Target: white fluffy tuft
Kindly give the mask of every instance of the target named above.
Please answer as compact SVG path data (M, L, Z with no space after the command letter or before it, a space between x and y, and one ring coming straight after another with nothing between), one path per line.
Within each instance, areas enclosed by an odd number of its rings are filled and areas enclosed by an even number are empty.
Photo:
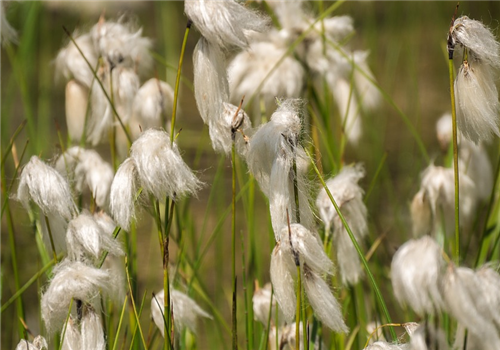
M128 158L121 164L116 173L111 186L110 195L110 208L114 219L124 230L129 231L131 220L135 219L135 197L138 189L137 184L137 171L134 159Z

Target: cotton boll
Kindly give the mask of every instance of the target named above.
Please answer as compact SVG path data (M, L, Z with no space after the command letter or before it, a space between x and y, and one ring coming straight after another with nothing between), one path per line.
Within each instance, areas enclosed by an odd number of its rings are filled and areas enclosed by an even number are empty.
M44 337L39 335L34 338L33 343L30 342L26 340L21 340L16 347L16 350L47 350L48 346L47 342Z
M460 267L455 267L450 264L442 282L442 293L446 306L447 311L462 324L467 328L469 333L473 334L482 344L482 349L491 350L500 348L500 336L498 332L498 324L495 326L496 310L489 304L489 300L483 288L483 282L472 269Z
M243 95L249 97L258 92L254 104L251 106L254 112L259 110L259 97L263 98L267 111L271 111L274 106L276 97L291 98L296 98L300 97L304 85L305 77L305 73L301 64L292 57L286 56L277 67L276 65L284 55L286 51L286 47L280 47L272 42L263 41L251 43L247 50L241 52L235 56L228 68L228 75L230 84L231 98L232 103L237 104ZM259 92L257 89L261 83L269 74L269 76L262 86Z
M458 72L455 82L455 90L457 114L457 125L463 135L472 141L477 144L479 140L483 140L487 141L491 140L493 134L500 136L498 116L500 112L500 104L498 98L498 91L496 87L494 77L496 76L490 67L480 62L470 62L464 61Z
M43 162L36 156L32 156L29 162L25 165L21 174L17 194L17 198L28 211L30 199L37 204L45 215L50 214L57 214L69 222L77 213L77 209L72 197L67 181L53 168Z
M260 16L237 1L231 0L216 1L196 0L187 0L184 7L186 15L192 20L196 27L201 33L212 45L216 45L221 48L230 49L236 46L242 48L248 46L247 37L247 32L260 32L265 30L267 26L267 19Z
M159 200L167 196L171 198L195 194L201 186L201 183L186 164L181 157L177 146L174 142L171 146L169 134L161 130L150 129L143 132L141 136L132 144L130 154L136 165L139 179L143 189Z
M325 281L319 276L306 264L303 265L304 283L304 287L309 301L315 313L321 322L328 327L338 333L347 333L348 329L344 322L342 315L342 308L336 299L332 294L329 287Z
M87 349L104 350L106 349L106 345L102 323L102 322L98 314L93 311L91 307L86 307L84 313L81 323L81 349Z
M295 314L295 309L296 299L294 287L294 275L296 275L296 269L290 249L284 249L284 245L278 243L274 249L271 256L270 271L271 280L276 299L285 317L286 321L290 322L293 321Z
M371 80L375 80L375 79L367 63L367 60L369 53L368 51L355 51L353 54L354 63L358 66L354 70L354 80L359 97L360 104L368 110L372 110L379 106L381 98L380 92ZM365 73L363 74L360 70L361 70Z
M451 37L455 45L458 44L470 50L482 61L494 67L500 68L500 43L495 38L492 32L484 24L479 21L471 19L466 16L461 16L455 20L451 29L450 30Z
M121 164L116 173L111 186L110 193L110 207L113 218L124 230L128 231L130 227L130 223L135 217L135 198L138 190L137 181L137 171L135 162L132 158L128 158Z
M145 130L152 128L158 128L162 126L162 121L164 120L172 113L174 94L172 87L167 83L154 78L152 78L145 82L139 89L133 101L132 116L129 123L133 139L137 139L140 134L140 129Z
M440 144L441 148L446 152L452 140L453 133L452 116L450 113L446 113L440 117L436 123L436 130L437 138Z
M481 141L477 146L464 138L460 141L459 148L459 170L467 175L472 181L474 183L476 192L478 199L484 202L488 201L492 193L493 185L494 181L493 176L493 170L491 162L486 149Z
M65 260L54 268L54 275L47 289L41 299L41 305L42 317L49 333L53 333L61 328L67 316L71 299L80 300L98 307L100 303L99 292L109 296L110 287L110 277L107 271L88 266L81 262L74 262Z
M272 287L271 283L267 283L263 288L259 288L257 285L253 295L252 300L254 315L254 319L260 322L267 327L269 315L269 312L271 312L271 325L283 325L285 321L283 314L281 310L278 306L275 297L272 298L272 306L271 303ZM276 308L278 308L278 320L276 320Z
M71 317L70 316L67 323L61 332L61 338L63 342L62 345L61 350L81 350L81 334L79 329ZM64 339L62 338L64 333Z
M359 108L358 103L350 83L344 79L337 79L334 86L332 88L333 95L338 107L343 126L345 124L344 131L348 141L352 144L357 145L361 139L363 131L361 117L359 113Z
M428 196L426 191L421 189L414 197L411 203L410 209L412 221L412 231L415 238L421 237L427 235L431 233L432 225L432 218L431 205L429 201Z
M198 42L193 53L194 77L194 83L195 97L198 109L203 120L207 124L220 118L223 113L223 103L229 101L229 88L227 80L225 64L225 57L218 47L211 44L203 36Z
M69 136L73 141L78 142L80 141L84 133L86 115L88 103L89 89L83 84L75 80L71 80L66 84L65 95L65 108L66 122Z
M399 302L404 305L409 305L414 311L420 315L428 314L432 315L442 309L443 305L442 295L439 287L443 276L444 261L441 255L441 248L430 236L425 236L417 240L410 240L400 247L394 256L391 265L391 276L394 294Z
M94 76L91 69L88 65L85 59L90 63L92 69L95 69L98 61L98 53L95 51L91 35L87 34L79 35L74 32L73 37L78 47L82 51L83 56L72 41L69 42L66 47L60 50L55 61L57 74L62 74L69 81L72 77L81 84L90 89ZM96 84L94 84L94 88L97 88Z
M202 317L212 319L212 317L206 312L192 299L185 294L181 292L171 288L170 301L174 322L174 328L177 334L181 334L183 330L187 328L194 333L196 333L196 328L197 318ZM164 336L164 321L163 317L164 297L164 292L163 290L154 296L151 302L151 308L153 320L163 336Z
M421 324L410 336L411 337L410 346L411 350L446 350L450 349L447 342L445 333L441 329L437 329L427 324Z

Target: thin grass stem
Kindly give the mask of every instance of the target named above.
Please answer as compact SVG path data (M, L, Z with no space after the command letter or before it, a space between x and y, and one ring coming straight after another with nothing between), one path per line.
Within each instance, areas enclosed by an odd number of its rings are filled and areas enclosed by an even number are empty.
M124 301L121 312L119 322L117 328L113 345L112 350L116 350L117 345L120 332L123 322L125 312L127 304L128 299L128 295L126 295Z

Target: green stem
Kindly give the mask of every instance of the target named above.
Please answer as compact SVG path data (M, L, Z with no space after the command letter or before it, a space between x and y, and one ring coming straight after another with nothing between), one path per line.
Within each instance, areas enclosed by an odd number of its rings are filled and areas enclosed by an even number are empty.
M58 263L57 256L55 248L54 242L50 225L48 218L45 214L44 217L50 241L51 247L53 252L54 260L56 264Z
M113 109L113 121L109 136L110 138L110 144L111 160L114 172L115 171L116 172L118 164L117 165L116 152L116 127L114 123L115 117L118 117L117 116L114 112L115 110ZM114 101L113 80L113 71L114 70L110 69L109 79L111 104L112 105L114 106Z
M459 180L458 157L457 132L456 111L453 70L453 59L451 58L448 65L449 67L450 96L451 98L452 120L453 128L453 151L454 171L455 201L455 262L458 266L460 259L460 248L459 225Z
M297 270L297 274L298 276L297 285L296 308L296 314L295 335L295 350L300 350L300 325L301 303L301 277L300 264L296 266Z
M192 20L188 20L182 45L177 74L174 93L173 112L172 112L171 131L170 136L171 140L171 144L173 144L174 140L175 123L176 119L177 105L179 91L180 83L181 73L187 40L190 29L192 24Z
M299 197L298 186L297 175L298 177L297 171L296 158L294 154L293 165L293 185L294 193L295 207L296 223L300 223L300 212Z
M115 338L112 350L116 350L117 345L118 343L118 339L122 325L122 320L123 322L124 315L126 308L128 299L128 295L126 295L124 301L122 309L120 316L118 327L116 331Z
M232 217L231 221L232 243L232 282L233 290L232 323L232 348L233 350L237 349L237 322L236 311L237 307L236 302L236 285L235 256L235 242L236 234L235 236L236 213L236 166L235 162L236 158L235 143L233 139L231 151L232 173Z
M126 272L127 284L129 291L131 295L131 301L137 327L138 327L144 349L148 350L147 349L147 348L143 333L140 323L140 319L138 314L137 311L134 299L130 281L130 276L128 272L128 267L127 265L125 270ZM125 259L125 264L128 265L128 260L126 256ZM142 304L141 306L141 311L142 309Z
M306 148L305 151L310 160L312 165L321 183L334 207L344 226L362 262L377 298L385 316L387 323L392 323L392 321L386 305L373 275L369 267L365 257L350 228L331 193L317 167L314 160ZM392 326L391 325L390 330L393 341L397 341L397 336Z
M3 215L4 211L7 206L7 203L9 199L9 195L15 182L16 181L20 165L21 164L28 146L29 142L29 140L27 140L24 147L22 152L19 158L19 162L16 167L13 174L12 179L7 189L5 190L4 186L5 182L5 173L4 175L5 169L6 168L2 167L2 190L5 196L4 203L2 204L1 213L1 217L3 217Z

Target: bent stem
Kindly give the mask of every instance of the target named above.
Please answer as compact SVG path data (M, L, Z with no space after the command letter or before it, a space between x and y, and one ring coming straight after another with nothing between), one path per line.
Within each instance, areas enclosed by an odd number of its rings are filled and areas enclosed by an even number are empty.
M306 148L305 151L310 160L313 167L320 181L328 196L343 224L362 262L377 298L385 316L387 323L392 323L392 321L385 303L379 288L369 267L366 259L349 226L346 221L337 204L325 182L323 177L320 173L309 151ZM391 326L390 331L393 341L397 341L397 336L393 328Z
M453 61L452 56L449 60L449 75L452 116L453 140L453 152L454 174L455 198L455 262L458 266L460 259L460 248L459 225L459 181L458 158L457 131L456 116L456 111L453 72Z
M188 20L182 45L177 74L174 95L173 110L172 114L171 129L170 138L171 136L171 145L174 141L175 119L176 121L177 104L180 84L182 65L183 65L183 60L189 32L192 24L192 20Z

